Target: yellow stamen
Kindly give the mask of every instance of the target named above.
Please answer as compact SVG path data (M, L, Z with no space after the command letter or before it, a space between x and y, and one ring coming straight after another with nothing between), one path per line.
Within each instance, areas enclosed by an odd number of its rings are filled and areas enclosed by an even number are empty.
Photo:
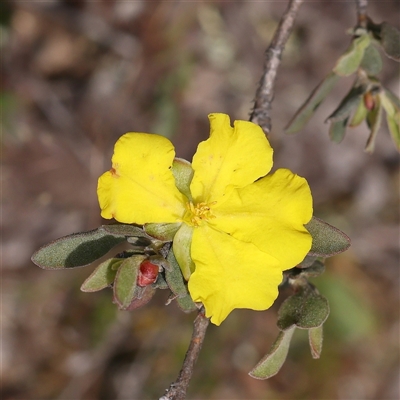
M206 221L215 217L212 212L210 206L216 204L216 202L208 203L203 202L195 204L190 202L185 205L188 211L186 221L192 225L196 227L200 225L202 221Z

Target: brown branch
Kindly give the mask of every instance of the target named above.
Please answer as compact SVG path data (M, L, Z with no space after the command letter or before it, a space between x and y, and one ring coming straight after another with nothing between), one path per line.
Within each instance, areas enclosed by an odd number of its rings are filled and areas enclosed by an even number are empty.
M162 396L159 400L183 400L186 398L186 394L193 372L194 366L197 360L205 337L206 331L210 321L204 314L204 309L201 309L198 314L194 322L194 327L191 340L185 359L178 377L176 381L170 385L170 387L166 390L166 394Z
M271 119L270 115L271 105L274 95L274 87L278 68L280 64L283 50L288 39L292 31L295 19L299 8L304 0L290 0L288 7L279 24L272 41L265 53L264 70L256 94L255 103L250 118L251 121L260 125L267 135L271 129Z
M356 0L357 10L357 23L359 27L366 28L367 26L368 21L367 12L368 0Z

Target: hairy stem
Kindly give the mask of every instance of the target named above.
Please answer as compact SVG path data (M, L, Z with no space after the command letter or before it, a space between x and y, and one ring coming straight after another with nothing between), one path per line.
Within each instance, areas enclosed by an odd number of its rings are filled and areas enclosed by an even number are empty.
M251 121L260 125L267 135L271 129L271 119L270 115L271 105L274 95L274 89L277 71L281 61L281 57L286 43L290 35L300 6L304 0L290 0L288 7L279 24L272 41L265 53L264 68L263 74L260 80L256 95L254 106L250 118Z
M176 381L170 385L170 387L166 390L166 394L162 396L159 400L183 400L186 398L186 394L193 372L194 366L198 358L205 336L210 320L204 316L204 309L201 309L198 314L194 322L194 327L191 340L185 359L178 377Z

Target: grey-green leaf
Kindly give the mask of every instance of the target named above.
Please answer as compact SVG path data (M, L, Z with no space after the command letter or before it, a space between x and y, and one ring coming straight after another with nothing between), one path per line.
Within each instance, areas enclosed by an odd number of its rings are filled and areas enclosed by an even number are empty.
M366 118L368 110L366 109L364 101L362 97L359 100L357 107L350 121L349 126L351 127L355 127L361 124Z
M331 140L336 143L340 143L344 138L349 118L350 117L348 117L343 120L339 120L331 123L330 126L329 131L329 135Z
M312 246L309 255L314 255L320 257L329 257L347 250L350 246L350 238L340 230L325 222L318 218L313 217L309 223L305 226L311 235L312 237Z
M366 120L368 125L370 129L370 133L365 149L366 152L371 153L374 151L376 137L379 130L381 126L382 120L382 105L379 96L376 102L375 108L368 112Z
M388 57L397 61L400 61L400 32L398 29L386 22L381 23L380 42L384 51Z
M331 115L327 118L326 122L333 122L342 121L346 119L356 108L359 102L363 95L367 91L367 87L364 85L358 85L353 87L343 99L339 105Z
M293 334L295 330L295 326L285 331L281 331L278 336L276 340L272 346L270 350L260 361L249 374L252 377L258 379L267 379L277 374L281 368L285 361L287 356L290 344Z
M81 291L86 292L93 292L101 290L109 286L113 283L119 266L123 260L116 258L112 258L105 261L98 265L91 275L85 280L81 287Z
M326 76L322 82L315 88L311 94L299 109L288 124L285 129L285 133L290 134L295 133L299 131L303 128L319 106L333 88L335 84L339 78L339 76L332 72Z
M316 359L320 358L321 352L322 352L323 336L323 323L320 327L312 328L308 330L309 342L311 353L313 358Z
M368 75L377 75L382 69L383 64L381 56L378 50L372 42L365 50L360 66Z
M149 286L143 287L136 287L133 299L129 305L126 309L126 311L131 311L138 308L142 307L150 301L154 295L156 291L156 289L150 285Z
M371 40L369 34L364 34L359 37L353 39L351 44L347 51L339 58L333 70L337 75L342 76L348 76L354 73L359 67L364 55L364 51L370 43Z
M114 283L114 300L118 305L120 309L124 310L128 309L135 297L135 293L138 271L141 263L146 257L142 255L135 255L124 260L120 266L117 272Z
M173 162L172 168L172 172L174 176L176 185L179 191L183 194L190 200L192 199L190 191L190 184L192 180L194 172L189 161L179 158L175 158Z
M387 112L386 115L387 123L393 140L398 151L400 151L400 111L398 111L393 115L389 115Z
M319 260L315 260L311 266L302 269L301 275L306 277L308 278L312 277L316 277L324 273L325 269L325 265Z
M105 255L106 253L119 244L126 241L125 236L111 234L102 227L91 231L73 234L60 238L40 248L32 257L32 261L41 268L48 269L59 269L81 267L88 265Z
M176 259L172 249L171 249L167 257L167 261L169 262L171 268L169 270L165 270L165 278L168 284L171 291L177 296L181 298L185 297L189 294L186 285L179 265Z
M192 312L196 310L197 310L196 304L193 301L189 293L186 296L182 297L177 297L176 300L179 307L183 312L188 313Z
M126 224L111 224L109 225L102 225L102 227L105 231L117 236L136 237L148 237L141 226Z
M322 296L315 291L307 288L286 299L282 304L279 310L277 324L280 330L286 330L295 326L301 329L308 329L317 327L323 324L326 320L329 314L329 308L328 301Z
M164 242L172 241L176 233L181 225L181 223L149 223L144 225L145 232L152 237Z

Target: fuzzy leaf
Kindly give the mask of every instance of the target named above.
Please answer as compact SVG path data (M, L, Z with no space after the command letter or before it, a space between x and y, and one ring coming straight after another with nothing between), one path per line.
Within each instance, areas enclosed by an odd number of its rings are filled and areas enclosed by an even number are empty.
M135 297L135 293L138 271L141 263L146 257L143 255L134 255L134 256L124 259L117 272L114 283L114 300L118 305L121 310L126 310L130 306L132 302Z
M343 120L339 120L331 123L329 130L329 135L331 140L336 143L340 143L343 139L345 135L346 129L348 123L349 117L348 117Z
M322 351L323 337L323 325L320 326L315 328L312 328L308 330L309 342L310 347L312 356L315 359L321 358L320 357Z
M376 104L374 109L368 112L366 120L368 125L370 129L370 135L367 141L365 149L366 152L371 153L374 151L376 137L379 130L381 126L382 120L382 105L379 96L376 99Z
M176 300L179 307L183 312L188 313L192 312L196 310L197 310L196 304L193 301L189 293L186 296L182 297L177 297Z
M400 61L400 32L398 29L386 22L384 22L379 26L381 26L380 37L380 42L385 53L388 57L397 61Z
M285 133L290 134L296 133L301 130L312 116L321 103L326 97L330 92L339 78L337 75L332 72L315 88L311 94L299 109L294 116L285 129Z
M73 234L60 238L42 247L34 253L31 259L37 266L46 269L59 269L81 267L88 265L100 258L117 245L126 241L125 235L111 234L101 227L91 231Z
M353 39L351 44L347 51L339 58L333 70L337 75L342 76L348 76L354 73L358 68L363 58L365 50L370 43L370 37L368 34L364 34L354 39Z
M150 301L154 295L156 291L157 290L150 285L149 286L143 287L136 287L133 299L129 305L125 310L127 311L131 311L138 308L142 307Z
M387 123L393 140L395 144L398 151L400 151L400 111L398 111L393 115L386 114Z
M295 326L285 331L281 331L278 336L276 340L269 351L260 361L249 374L252 377L258 379L267 379L277 374L281 368L286 359L293 334L295 330Z
M312 255L320 257L329 257L347 250L350 246L350 238L340 230L321 220L319 218L313 217L309 223L305 226L313 238L312 245L309 255Z
M307 329L319 327L325 322L329 314L329 308L328 301L322 296L314 291L307 288L286 299L282 304L278 312L278 319L277 324L280 330L286 330L292 328L294 325L301 329Z
M344 98L334 112L327 118L326 122L333 122L342 121L346 119L352 112L357 106L362 96L366 91L367 87L363 85L359 85L351 88L349 92Z
M381 103L383 108L385 109L386 115L387 124L393 140L398 151L400 151L400 102L398 98L388 91L386 90L380 93L380 97Z
M383 64L382 59L379 52L375 46L371 43L364 51L364 55L360 64L360 68L361 68L369 75L377 75L382 69Z
M131 237L148 237L144 231L142 227L134 225L122 224L112 224L108 225L102 225L102 229L103 229L107 232L113 235Z
M174 295L183 298L189 294L179 265L172 250L171 250L167 256L167 260L169 263L171 268L165 271L165 277L170 289Z
M386 96L397 110L400 110L400 98L394 94L389 90L388 89L384 89L384 92Z
M368 110L365 106L363 99L364 98L360 98L355 112L349 124L350 127L355 127L361 124L366 118Z
M81 287L81 291L86 292L93 292L101 290L111 285L114 281L118 268L123 260L118 258L112 258L105 261L98 265L91 275L85 280Z
M306 268L303 268L301 271L302 276L304 276L308 278L312 277L316 277L322 274L325 270L325 266L321 261L317 260L315 260L313 264L310 266Z
M172 168L172 172L174 176L176 186L180 192L186 196L190 200L192 200L190 189L190 184L192 180L194 172L189 161L179 158L175 158L173 162Z
M181 225L181 223L150 223L144 225L145 232L152 237L164 242L172 241L176 233Z

